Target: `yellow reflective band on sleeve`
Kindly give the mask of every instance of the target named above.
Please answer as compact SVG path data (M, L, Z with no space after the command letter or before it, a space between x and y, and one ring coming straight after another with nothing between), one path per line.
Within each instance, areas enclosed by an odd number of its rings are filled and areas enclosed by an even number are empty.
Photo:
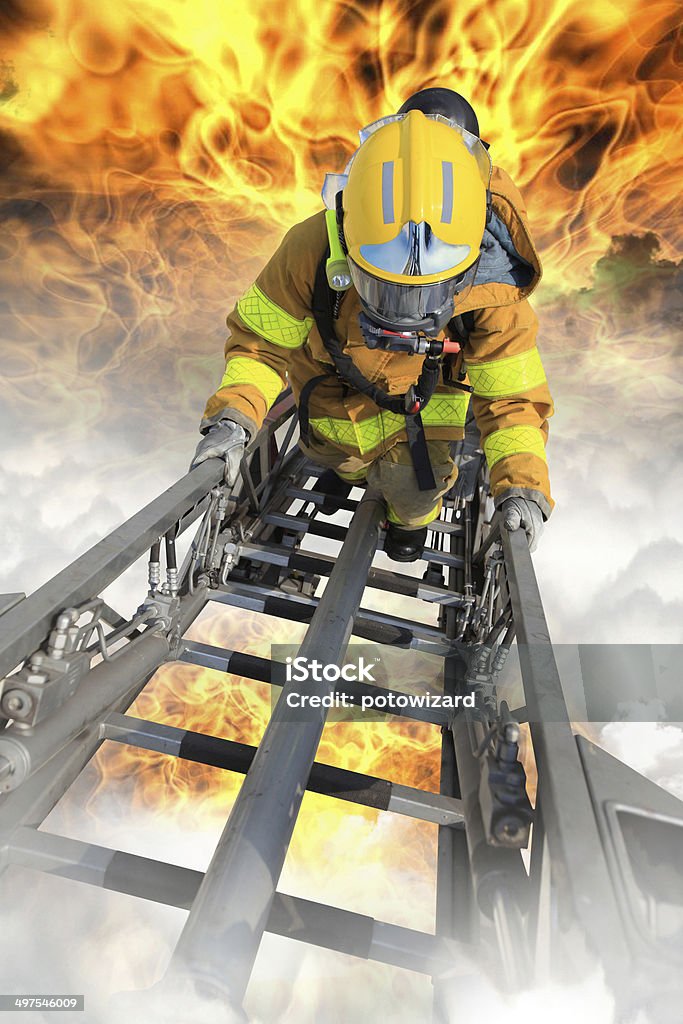
M532 454L546 462L544 435L538 427L517 425L496 430L486 438L483 445L489 468L505 457L517 454Z
M346 418L323 417L310 419L310 424L320 436L327 438L338 445L357 449L362 456L405 429L405 417L383 409L379 414L354 422ZM424 426L462 428L465 423L470 395L464 391L451 394L436 393L422 412L422 421Z
M545 383L546 377L538 349L534 348L515 355L473 365L468 363L468 377L476 395L489 398L505 397L521 393Z
M300 348L305 342L313 324L313 318L298 320L271 300L265 294L255 283L237 303L237 310L245 325L266 340L278 346L289 349Z
M227 362L225 371L220 388L236 385L245 384L255 387L263 396L269 409L283 389L282 381L279 375L268 366L254 359L246 357L231 357Z

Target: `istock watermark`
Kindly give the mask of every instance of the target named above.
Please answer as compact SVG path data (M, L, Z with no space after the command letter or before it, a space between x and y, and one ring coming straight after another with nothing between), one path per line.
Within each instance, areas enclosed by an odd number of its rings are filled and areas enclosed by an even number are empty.
M505 700L513 713L522 708L525 722L540 720L540 709L526 706L523 685L522 661L533 653L534 645L513 646L501 672L492 675L490 653L480 646L454 645L452 656L462 660L465 678L470 680L457 695L444 693L444 657L389 647L351 643L340 665L302 656L297 645L272 645L272 698L277 701L282 686L287 686L286 705L293 721L322 708L328 710L328 720L384 720L391 714L444 725L462 709L474 709L494 687L498 702ZM552 650L571 720L604 724L610 722L683 722L683 644L656 645L640 644L555 644ZM543 711L543 721L552 721L553 708ZM482 670L482 653L487 656Z
M376 682L374 675L374 669L379 661L379 657L374 657L369 665L362 656L355 662L341 666L334 664L326 664L315 659L310 660L303 656L295 657L287 656L285 660L285 677L287 682L301 682L314 681L337 682L341 680L349 682Z
M286 688L282 698L293 722L325 708L329 721L350 720L365 721L386 719L387 715L396 714L425 721L438 721L442 714L444 723L460 708L475 708L475 694L451 695L442 693L443 660L434 656L418 659L418 670L409 679L404 672L404 651L377 652L377 647L351 644L340 664L301 655L295 645L272 645L272 660L273 702L280 700L280 686Z

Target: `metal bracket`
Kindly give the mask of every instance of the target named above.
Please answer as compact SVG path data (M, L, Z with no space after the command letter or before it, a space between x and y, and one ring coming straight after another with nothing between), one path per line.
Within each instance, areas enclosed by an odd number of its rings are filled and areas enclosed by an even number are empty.
M34 653L26 666L10 677L4 680L0 708L4 715L14 720L16 725L28 730L57 710L76 690L83 676L90 668L91 656L86 652L80 652L68 658L51 658L41 650Z
M85 674L90 670L93 658L98 654L106 661L112 660L120 652L110 650L117 643L135 633L141 625L153 619L151 626L169 631L175 622L169 607L175 599L158 595L155 599L156 604L143 605L131 622L124 623L117 629L105 636L103 625L104 602L100 599L87 602L79 607L67 608L59 614L43 649L39 649L30 655L21 669L0 682L0 712L12 720L18 728L29 730L51 715L73 695ZM78 621L89 611L93 617L86 623L79 626ZM136 642L145 634L138 634L125 648ZM94 644L89 643L94 634L97 638Z
M533 818L533 812L526 790L526 772L519 759L519 725L511 719L503 701L501 714L481 760L481 776L479 790L479 797L482 819L488 842L492 845L522 849L527 847Z
M50 715L73 694L83 676L90 668L91 654L83 648L88 638L99 624L99 608L96 603L90 603L81 609L71 607L60 613L46 643L46 650L35 651L19 671L1 682L2 694L0 701L0 712L14 720L17 727L29 729ZM93 619L84 627L77 627L78 620L85 611L93 611Z
M227 541L223 546L223 553L221 562L219 579L221 584L225 585L231 571L237 564L240 558L242 547L242 543L236 540Z

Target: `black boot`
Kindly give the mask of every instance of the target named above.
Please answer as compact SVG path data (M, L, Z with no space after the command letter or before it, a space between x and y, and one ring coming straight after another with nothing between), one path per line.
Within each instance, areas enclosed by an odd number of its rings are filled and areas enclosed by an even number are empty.
M405 529L390 523L387 528L384 546L384 551L392 560L400 562L410 562L419 559L423 551L427 536L427 526L414 529Z
M320 514L327 516L333 515L339 511L338 499L346 499L354 485L340 478L333 469L327 469L318 479L313 487L313 491L325 493L326 497L320 508Z

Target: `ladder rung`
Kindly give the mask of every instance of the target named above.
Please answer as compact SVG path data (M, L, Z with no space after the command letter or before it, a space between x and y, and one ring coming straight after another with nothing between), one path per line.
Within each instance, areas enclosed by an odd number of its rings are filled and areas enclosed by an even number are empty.
M180 657L180 661L264 682L271 683L272 664L270 660L252 655L185 640L183 641L184 649ZM446 711L438 708L415 708L395 706L387 709L387 714L423 722L445 728L449 725L450 719ZM353 703L360 705L363 697L398 695L396 691L381 687L359 682L345 684L345 691Z
M301 534L305 533L343 542L346 536L347 528L338 524L317 519L313 520L302 516L294 516L280 512L267 513L262 519L265 523Z
M276 891L266 927L269 932L320 947L430 975L454 971L458 966L458 958L466 966L472 956L472 948L458 941L379 921L367 916L281 893ZM11 863L112 891L187 910L191 906L204 876L200 871L29 828L23 827L16 830L8 850L8 858Z
M297 499L320 506L327 500L337 505L339 510L354 511L357 506L357 502L351 499L325 495L323 492L293 486L286 489L285 496ZM463 534L464 526L460 523L441 520L435 520L428 528L433 531L454 534Z
M264 516L264 522L301 533L307 532L316 535L338 540L343 540L346 534L346 527L340 525L306 517L299 515L295 516L282 512L271 512ZM457 535L463 533L464 527L457 523L447 522L438 519L429 524L428 529L433 532ZM434 549L428 548L424 551L431 553Z
M339 510L350 511L354 511L357 506L357 502L352 499L328 496L321 491L317 491L296 487L288 487L285 492L286 497L297 499L320 506L326 501L331 501L337 506Z
M291 549L276 545L254 544L248 543L241 546L241 557L255 561L319 575L329 575L337 559L327 555ZM372 567L368 574L367 582L369 587L396 594L443 605L462 604L462 596L443 587L426 584L420 578Z
M314 762L306 788L312 792L385 811L389 811L441 825L453 826L463 824L462 801L317 762ZM195 762L244 774L248 771L256 752L256 747L242 743L119 714L111 714L101 723L101 738L167 754Z
M417 649L443 657L453 652L453 645L438 628L361 608L355 619L353 635L375 642L405 648ZM292 621L310 622L319 599L286 594L280 589L253 584L230 581L209 594L210 600L259 612Z

